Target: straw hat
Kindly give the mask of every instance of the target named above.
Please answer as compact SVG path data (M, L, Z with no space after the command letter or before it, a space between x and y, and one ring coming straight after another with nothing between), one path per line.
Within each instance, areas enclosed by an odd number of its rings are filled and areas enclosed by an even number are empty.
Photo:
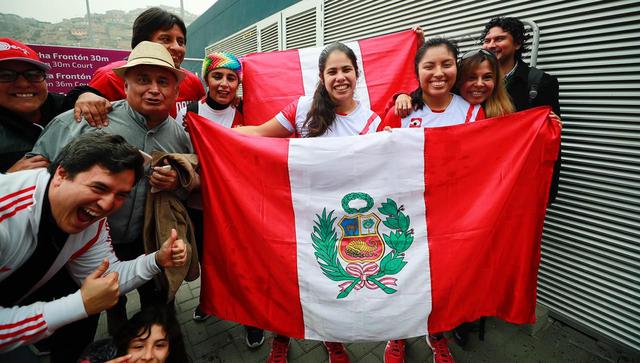
M133 49L129 56L126 64L113 70L119 77L124 78L126 71L130 68L141 65L152 65L166 68L172 71L177 77L178 81L182 81L186 76L184 72L176 68L170 54L162 44L146 41L142 41Z

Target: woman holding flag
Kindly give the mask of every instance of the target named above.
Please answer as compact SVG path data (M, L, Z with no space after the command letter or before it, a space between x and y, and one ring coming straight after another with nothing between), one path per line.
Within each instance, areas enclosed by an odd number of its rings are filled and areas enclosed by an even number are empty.
M286 107L274 118L259 126L246 126L233 129L242 133L270 137L288 137L293 134L297 137L331 137L361 135L375 132L380 122L379 116L355 99L354 94L359 73L356 56L352 49L341 43L337 42L329 45L321 53L319 59L319 71L320 79L312 97L306 96L300 97ZM282 336L276 336L273 341L272 349L267 362L274 363L286 362L290 338ZM323 342L329 353L329 362L334 363L349 362L349 357L342 343L328 342Z
M430 38L417 52L414 64L416 75L419 81L419 87L411 93L410 103L403 103L401 99L396 101L396 107L388 111L379 129L403 127L418 128L446 126L472 122L484 118L484 111L481 104L495 90L493 81L490 87L474 87L470 75L458 77L458 67L457 63L458 47L452 42L444 38ZM454 361L448 348L445 337L441 334L428 335L427 341L433 351L434 362L441 363L450 363ZM392 340L386 344L384 360L388 363L394 363L405 362L405 340ZM460 96L452 93L456 80L465 85L466 94L478 102L472 104ZM396 108L403 110L410 110L406 116L402 117L396 114ZM492 79L493 75L482 74L481 82ZM502 109L502 105L498 103L497 109Z
M452 68L458 49L450 42L440 39L429 40L419 51L416 58L416 73L420 81L420 87L410 95L401 94L397 97L394 108L389 110L380 128L393 127L432 127L453 125L488 118L502 116L515 112L515 108L507 92L497 59L494 54L483 49L473 50L462 55L456 67ZM434 352L434 362L450 363L454 361L446 344L446 340L442 334L428 336L428 342ZM385 351L385 362L391 363L404 362L405 352L405 340L395 340L388 342ZM441 49L446 46L448 54L439 61L429 55L428 48L439 44ZM466 333L469 327L466 323L455 329L454 336L461 341L466 340ZM448 86L444 88L448 91L435 93L433 85L439 85L443 80ZM451 79L456 79L455 86L460 96L450 93L453 87ZM447 107L435 110L430 106L439 102ZM430 109L423 112L418 112L425 103ZM463 106L453 113L456 101ZM560 120L552 111L551 118L561 124ZM467 112L463 112L466 106Z
M380 122L380 118L372 111L353 98L359 71L355 54L349 47L341 43L337 42L328 46L322 51L319 60L320 81L317 86L313 96L302 96L290 104L272 119L261 125L241 127L235 130L243 133L269 137L287 137L293 134L297 137L328 137L360 135L375 132Z

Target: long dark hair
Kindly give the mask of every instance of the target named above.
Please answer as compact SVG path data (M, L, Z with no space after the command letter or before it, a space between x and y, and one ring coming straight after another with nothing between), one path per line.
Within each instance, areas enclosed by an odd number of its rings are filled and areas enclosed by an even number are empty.
M324 82L319 82L314 93L311 107L306 117L303 128L307 130L305 137L315 137L323 135L334 123L336 117L335 113L336 105L331 99L328 92L325 87ZM359 74L359 70L356 56L352 49L340 42L334 42L323 49L319 57L318 65L320 78L323 79L324 72L329 55L335 51L339 51L345 54L351 62L355 70L357 78Z
M118 356L126 355L128 350L129 344L133 339L138 338L146 339L150 336L152 326L155 325L162 327L169 342L169 354L166 362L182 362L189 359L184 347L184 343L178 321L165 307L155 306L151 306L134 315L114 336L113 340L118 352Z
M416 77L419 81L419 65L424 55L429 48L440 46L445 46L449 52L453 54L454 60L457 60L459 50L456 44L452 40L441 37L435 37L427 40L423 46L418 50L414 59L414 69ZM414 106L414 109L422 109L424 106L422 87L419 83L417 89L411 93L411 101Z

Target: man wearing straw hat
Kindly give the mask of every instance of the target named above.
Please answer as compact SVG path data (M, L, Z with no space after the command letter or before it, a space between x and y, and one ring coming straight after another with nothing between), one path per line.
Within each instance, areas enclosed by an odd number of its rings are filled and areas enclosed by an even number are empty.
M80 123L75 122L73 110L64 113L52 120L34 146L32 154L41 155L50 160L54 159L62 147L78 135L91 132L106 132L123 136L127 142L149 154L157 150L173 153L192 153L192 148L189 138L181 126L169 114L174 107L180 84L186 74L176 67L170 53L160 44L147 41L143 41L136 46L131 53L126 64L113 70L116 74L124 79L125 85L126 99L114 102L112 111L108 114L109 125L99 130L84 122ZM172 191L183 200L187 197L187 192L179 186L177 175L174 170L162 168L153 168L148 178L144 178L135 185L121 209L109 218L114 250L120 259L127 260L144 252L142 233L143 233L145 200L150 187L163 191ZM151 282L138 288L142 306L163 303L166 298ZM109 331L114 332L126 319L126 298L120 301L109 315Z

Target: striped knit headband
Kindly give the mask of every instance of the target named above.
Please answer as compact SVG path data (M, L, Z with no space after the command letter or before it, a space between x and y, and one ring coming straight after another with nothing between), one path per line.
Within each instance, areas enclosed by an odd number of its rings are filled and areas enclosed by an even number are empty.
M202 72L202 76L206 83L207 76L210 71L220 68L224 68L229 69L235 72L240 78L241 74L241 64L237 57L230 53L224 52L215 52L206 56L203 61Z

